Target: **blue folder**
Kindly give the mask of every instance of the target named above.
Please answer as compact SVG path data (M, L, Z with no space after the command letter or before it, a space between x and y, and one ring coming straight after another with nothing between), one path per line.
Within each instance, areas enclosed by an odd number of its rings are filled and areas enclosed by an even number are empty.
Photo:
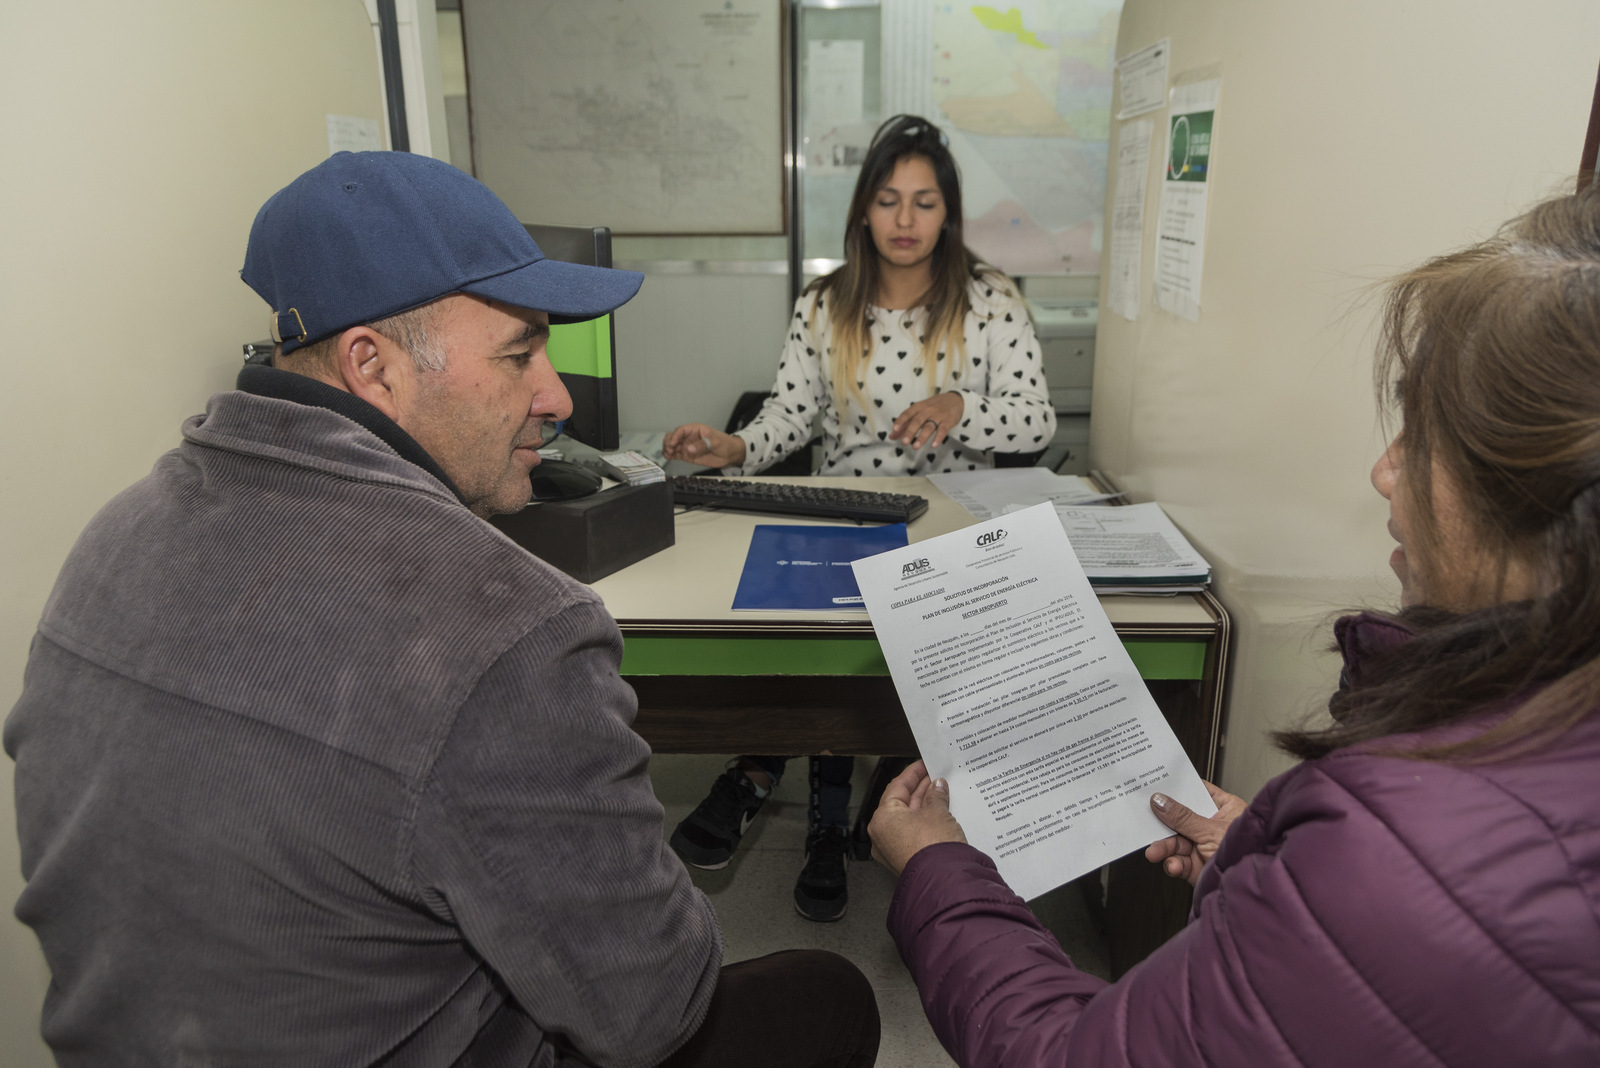
M908 539L905 523L872 527L838 527L807 525L756 525L732 607L739 609L788 609L833 610L864 607L850 562L907 545Z

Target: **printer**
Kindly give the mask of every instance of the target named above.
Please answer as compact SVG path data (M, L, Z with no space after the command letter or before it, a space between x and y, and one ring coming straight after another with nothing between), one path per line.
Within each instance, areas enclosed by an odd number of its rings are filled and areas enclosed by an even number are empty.
M1038 297L1026 301L1042 351L1043 366L1057 420L1057 430L1043 463L1063 474L1086 474L1088 470L1089 425L1092 404L1094 356L1098 314L1097 300L1089 298Z

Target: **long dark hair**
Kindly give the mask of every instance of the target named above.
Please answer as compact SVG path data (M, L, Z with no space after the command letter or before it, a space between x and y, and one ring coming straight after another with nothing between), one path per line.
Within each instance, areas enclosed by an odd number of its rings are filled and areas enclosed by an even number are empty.
M1548 742L1600 705L1600 186L1540 204L1479 245L1431 261L1395 279L1386 298L1376 373L1381 394L1399 408L1405 433L1400 488L1421 526L1418 551L1408 544L1407 556L1433 575L1443 565L1438 517L1431 506L1435 470L1442 472L1463 502L1471 535L1500 566L1499 574L1478 576L1478 588L1494 596L1504 585L1506 562L1516 561L1532 576L1533 598L1458 613L1433 605L1404 609L1395 617L1417 633L1329 703L1336 724L1327 730L1280 733L1277 742L1297 757L1317 757L1344 745L1444 724L1513 697L1527 696L1494 728L1466 741L1411 753L1420 757L1480 759Z
M958 370L964 350L964 319L970 308L967 289L972 278L981 276L993 287L1012 292L1008 278L986 265L964 245L964 220L958 167L937 126L919 116L897 115L880 125L869 146L850 203L845 236L845 265L809 285L814 316L818 301L828 297L827 313L832 327L832 348L829 363L835 405L842 411L850 395L865 409L863 376L870 348L868 307L876 300L880 277L879 255L865 222L870 201L891 178L896 166L906 158L921 157L931 164L946 210L946 220L931 259L932 282L918 303L929 310L921 355L931 383L940 384L940 366ZM941 348L954 359L937 361Z

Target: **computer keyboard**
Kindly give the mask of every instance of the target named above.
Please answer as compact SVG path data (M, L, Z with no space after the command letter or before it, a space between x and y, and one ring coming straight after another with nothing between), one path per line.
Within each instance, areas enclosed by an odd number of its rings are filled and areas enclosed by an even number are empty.
M675 504L822 518L841 518L874 522L910 522L928 509L928 499L914 495L807 485L797 485L765 480L753 481L701 476L679 476L671 479Z

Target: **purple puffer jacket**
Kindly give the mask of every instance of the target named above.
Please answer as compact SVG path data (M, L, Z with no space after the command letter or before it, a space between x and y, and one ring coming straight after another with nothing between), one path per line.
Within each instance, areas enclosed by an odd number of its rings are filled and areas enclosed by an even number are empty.
M1078 971L981 853L961 843L928 847L905 867L890 910L889 927L916 981L935 1033L962 1066L1355 1066L1600 1066L1600 716L1597 712L1549 746L1511 761L1460 767L1348 750L1302 764L1269 783L1233 826L1199 882L1191 924L1114 986ZM1341 642L1352 674L1360 670L1360 648L1393 644L1395 628L1369 616L1341 621ZM1462 736L1459 728L1423 736L1430 742Z

